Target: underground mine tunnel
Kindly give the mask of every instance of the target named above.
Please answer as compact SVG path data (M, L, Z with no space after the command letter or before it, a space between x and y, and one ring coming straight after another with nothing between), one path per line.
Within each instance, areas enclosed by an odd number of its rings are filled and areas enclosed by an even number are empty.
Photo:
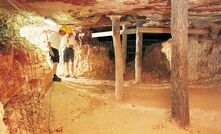
M221 129L221 20L221 0L99 0L0 0L0 125L0 134L147 134L221 134Z

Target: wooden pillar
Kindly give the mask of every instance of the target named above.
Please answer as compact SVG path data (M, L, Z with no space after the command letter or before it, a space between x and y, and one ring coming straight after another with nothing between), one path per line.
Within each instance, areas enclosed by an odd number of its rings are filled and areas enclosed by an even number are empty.
M172 4L171 17L172 42L172 46L171 77L171 103L172 111L171 113L173 118L179 123L181 127L185 127L189 125L189 105L188 84L188 0L175 0L170 4Z
M139 27L141 27L143 23L143 21L138 19L136 23L137 30L136 31L136 48L135 63L135 82L138 83L142 82L142 50L143 34L141 33L139 33Z
M120 20L121 16L119 15L111 15L110 18L112 21L113 40L114 44L115 58L115 97L117 101L120 101L122 98L123 82L123 60L121 47L120 30Z
M127 52L127 34L125 32L127 28L127 25L123 25L122 28L123 31L122 34L123 32L122 37L122 46L123 60L123 72L125 75L126 71L126 66Z

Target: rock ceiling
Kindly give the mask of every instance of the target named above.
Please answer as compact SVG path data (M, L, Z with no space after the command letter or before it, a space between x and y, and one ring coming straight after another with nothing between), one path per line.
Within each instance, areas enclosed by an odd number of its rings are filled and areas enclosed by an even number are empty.
M115 14L120 14L125 16L121 19L132 21L134 21L134 16L146 16L148 20L147 26L157 26L158 23L162 24L163 22L166 27L170 25L170 12L171 8L170 4L170 0L9 0L21 10L31 12L42 17L47 16L53 18L57 23L62 24L69 24L79 26L95 26L110 25L111 23L110 19L106 17L106 15ZM205 27L209 24L221 25L221 0L189 0L189 20L190 26L197 27ZM0 0L0 2L12 6L7 0Z

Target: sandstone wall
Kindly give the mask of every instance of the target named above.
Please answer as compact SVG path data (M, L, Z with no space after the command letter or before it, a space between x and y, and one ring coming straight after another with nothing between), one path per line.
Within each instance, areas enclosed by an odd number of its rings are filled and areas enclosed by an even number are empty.
M3 121L4 113L4 109L2 103L0 103L0 133L3 134L8 134L8 131L6 126Z
M162 47L161 43L156 43L158 44L155 44L151 46L146 47L143 58L143 69L149 71L154 71L160 75L165 75L166 72L167 74L170 69L170 64L165 54L161 52Z
M211 39L201 38L194 36L190 36L188 42L189 51L188 58L189 66L188 64L189 79L190 81L195 80L197 80L205 78L209 78L214 77L221 74L221 44L221 40L219 39L215 39L217 40ZM171 58L171 39L163 44L162 52L165 53L168 60L169 62Z
M34 23L39 24L32 20L37 20L29 14L21 14L16 11L3 9L0 6L0 62L1 60L0 69L0 101L3 105L5 112L3 121L7 126L9 133L14 134L25 134L30 133L43 134L48 133L48 122L48 117L44 108L44 96L46 92L51 86L51 70L49 66L46 61L46 57L39 48L30 43L19 35L19 29L23 26Z
M109 79L113 79L114 77L114 61L110 60L109 57L109 48L104 47L100 46L95 46L90 44L86 44L79 47L78 48L75 52L75 54L76 74L80 76L92 77Z
M5 124L8 126L9 132L13 134L18 133L45 133L47 130L47 115L44 109L44 96L46 92L51 86L51 71L49 67L46 63L44 56L39 51L35 51L16 48L11 49L13 48L9 47L11 48L0 52L0 62L1 60L0 69L0 102L2 102L4 106L5 111L4 120ZM7 44L8 47L13 44ZM3 46L0 47L3 48Z

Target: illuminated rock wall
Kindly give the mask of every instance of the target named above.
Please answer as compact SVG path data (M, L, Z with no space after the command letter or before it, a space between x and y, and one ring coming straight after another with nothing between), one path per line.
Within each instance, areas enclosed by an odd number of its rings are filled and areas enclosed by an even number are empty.
M38 51L14 48L10 48L0 52L0 62L1 60L0 69L0 100L4 105L5 110L4 121L8 127L11 134L22 132L39 133L47 132L47 117L46 112L44 109L44 96L46 92L51 86L51 73L50 69L45 60L44 56ZM0 48L3 48L2 44ZM7 46L10 46L8 43Z
M4 120L3 120L7 127L10 134L19 134L30 133L43 134L48 133L48 117L45 108L45 100L44 96L47 91L51 85L51 70L49 66L46 61L45 56L40 49L35 46L19 36L19 29L24 25L32 24L33 22L23 15L12 11L2 13L0 8L0 30L1 28L0 37L0 62L1 60L0 69L0 102L3 104L5 113L4 116Z
M188 65L189 79L190 81L195 80L203 79L204 78L211 78L221 75L221 48L220 43L221 45L221 40L218 38L214 40L215 39L200 38L192 36L190 36L188 42L188 47L189 52L188 57L189 67ZM168 60L171 61L171 41L170 41L163 43L163 45L162 52L165 53Z
M75 53L75 61L76 67L75 65L76 74L81 76L92 77L108 79L113 79L114 77L114 61L110 60L109 57L109 48L107 48L100 46L95 46L88 44L87 45L83 45L76 50Z
M4 123L3 121L4 113L3 105L0 103L0 133L3 134L8 134L7 128Z

